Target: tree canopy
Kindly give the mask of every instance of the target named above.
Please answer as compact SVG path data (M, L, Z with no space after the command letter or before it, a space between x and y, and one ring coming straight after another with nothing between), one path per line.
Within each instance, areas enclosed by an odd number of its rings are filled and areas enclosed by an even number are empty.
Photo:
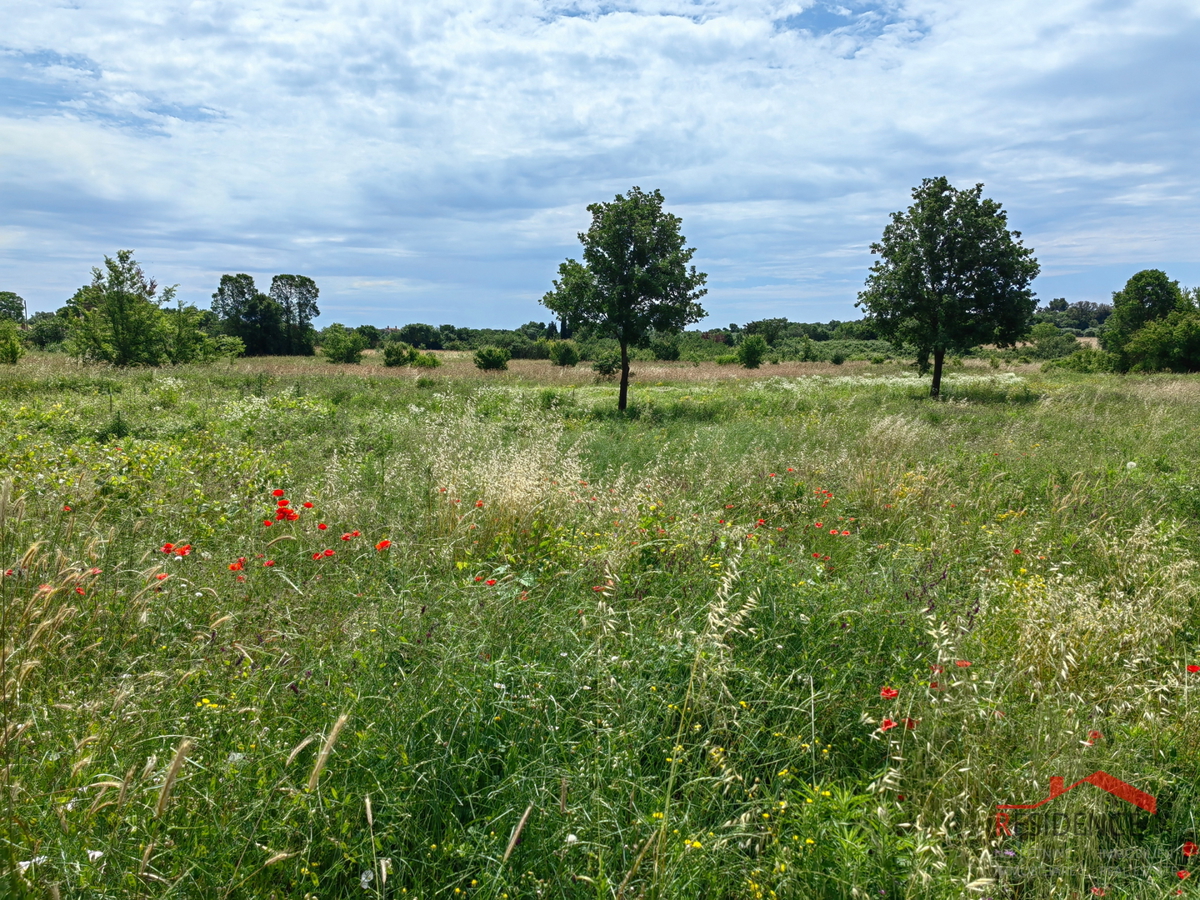
M577 235L583 246L583 263L571 258L559 265L559 277L541 302L564 322L595 325L598 330L618 341L621 359L621 376L618 409L627 408L630 347L646 345L655 333L676 333L707 315L697 301L705 294L706 275L689 266L695 249L685 247L686 240L680 232L681 219L663 210L664 198L659 190L648 193L635 186L625 195L617 194L613 201L588 205L593 220L587 232Z
M1168 318L1172 313L1189 311L1190 306L1177 281L1170 280L1164 271L1154 269L1138 271L1127 282L1123 289L1113 293L1113 311L1106 321L1101 337L1102 347L1113 355L1116 368L1120 371L1128 371L1141 361L1142 354L1131 354L1128 347L1138 332L1152 323Z
M944 176L925 180L911 192L915 202L905 211L893 213L880 242L871 245L871 252L882 258L873 265L857 305L866 309L884 337L913 346L923 370L933 356L932 397L938 398L945 353L962 353L984 342L1008 347L1026 335L1037 302L1029 286L1040 270L1032 249L1021 245L1020 232L1007 229L1007 215L998 202L982 198L983 184L964 190L955 189Z
M0 291L0 319L8 319L19 324L25 324L26 316L26 307L24 299L12 291Z

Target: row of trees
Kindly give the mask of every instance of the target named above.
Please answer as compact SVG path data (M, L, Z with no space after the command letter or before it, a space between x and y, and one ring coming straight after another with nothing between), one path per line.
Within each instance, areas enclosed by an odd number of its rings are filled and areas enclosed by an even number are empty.
M241 339L246 355L255 356L277 355L310 356L315 352L315 332L311 321L320 315L317 303L319 290L315 282L307 276L284 274L274 276L268 294L261 293L250 275L246 274L222 275L217 291L212 296L212 312L217 316L222 333Z

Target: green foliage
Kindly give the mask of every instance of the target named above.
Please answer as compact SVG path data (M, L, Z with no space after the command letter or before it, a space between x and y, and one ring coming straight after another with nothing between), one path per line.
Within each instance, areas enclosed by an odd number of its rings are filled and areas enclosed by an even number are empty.
M322 331L320 348L323 356L330 362L341 364L357 364L361 362L363 352L367 346L367 339L359 333L348 329L339 323L334 323Z
M1036 358L1046 360L1068 356L1080 347L1078 340L1074 335L1060 331L1058 327L1047 322L1043 322L1033 326L1030 332L1029 338L1034 345L1032 355Z
M24 354L24 349L16 322L7 318L0 317L0 364L15 365Z
M506 348L492 347L483 347L475 351L473 358L476 368L487 371L496 370L507 370L509 361L511 357L510 353Z
M405 343L397 340L389 340L382 345L383 351L384 365L388 367L401 367L410 365L421 355L419 351Z
M1200 371L1200 311L1177 309L1158 319L1148 322L1136 331L1122 348L1120 359L1131 371L1153 372L1157 371L1190 372Z
M443 349L442 335L437 327L421 323L411 323L401 327L396 336L399 340L421 349Z
M222 275L217 292L212 295L212 310L219 318L224 332L241 340L248 356L287 355L291 338L285 328L285 313L280 303L271 297L258 291L251 275Z
M94 268L92 284L80 289L72 300L78 316L70 323L69 338L76 354L86 359L108 363L119 367L134 366L155 366L169 360L175 337L160 306L174 297L175 287L164 289L160 296L156 281L147 277L130 250L120 250L115 258L105 257L105 269Z
M618 409L626 410L629 378L629 348L644 344L654 332L676 333L707 315L697 301L705 294L706 275L689 264L694 253L680 232L681 219L662 210L664 198L658 190L648 194L636 186L626 195L618 194L612 202L589 204L592 221L588 231L578 236L583 246L583 264L571 258L561 264L553 290L542 297L542 303L565 321L594 326L620 344L621 374Z
M440 367L442 364L439 358L430 352L423 353L417 352L412 356L410 364L415 368L431 369Z
M767 342L763 336L755 332L744 338L738 346L735 354L739 363L744 367L750 369L756 369L761 365L768 349Z
M680 357L680 340L678 334L656 334L650 344L650 349L654 359L662 361L677 361Z
M7 319L20 325L25 323L26 310L25 301L16 293L8 291L0 291L0 320Z
M622 361L619 353L611 352L607 352L597 356L592 365L592 369L602 378L612 378L622 371Z
M273 277L268 297L280 308L281 330L282 340L280 350L287 355L310 356L314 354L315 334L311 322L320 315L317 301L319 290L315 282L307 276L281 274ZM364 337L371 341L371 334L364 332Z
M870 248L882 258L873 267L857 304L865 308L883 337L912 346L923 370L933 356L932 397L938 397L945 353L963 353L984 342L1010 347L1027 333L1036 303L1029 285L1040 271L1032 250L1021 245L1019 232L1008 230L1006 214L999 203L982 197L982 183L961 191L955 188L944 177L925 179L913 192L914 202L906 212L895 212L880 241Z
M1192 308L1176 281L1171 281L1162 270L1141 270L1131 277L1122 290L1113 293L1113 312L1106 322L1100 338L1103 348L1113 354L1118 371L1128 371L1135 366L1135 361L1125 349L1138 331L1150 323L1165 319L1173 312L1186 312ZM1159 344L1164 333L1160 331L1150 342ZM1146 363L1148 359L1143 351L1140 363Z
M1065 357L1051 360L1042 367L1044 371L1054 371L1058 370L1092 374L1111 372L1115 370L1115 359L1112 354L1090 347L1084 347Z
M62 315L43 311L35 313L30 317L29 328L27 335L30 343L39 350L45 350L51 346L61 344L68 338L69 319Z
M579 363L581 356L578 345L572 340L551 341L548 350L549 358L554 365L562 367L574 367Z
M738 364L740 361L736 353L730 353L717 356L714 361L719 365L729 365Z

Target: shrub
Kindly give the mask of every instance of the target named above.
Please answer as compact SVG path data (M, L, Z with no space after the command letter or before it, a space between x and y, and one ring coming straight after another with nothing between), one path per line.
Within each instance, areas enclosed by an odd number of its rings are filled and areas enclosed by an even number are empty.
M440 367L442 364L440 359L432 353L426 353L416 352L411 358L410 364L415 368L430 369Z
M389 367L401 367L413 364L416 358L421 355L416 349L401 341L390 341L383 344L384 366Z
M491 346L487 346L474 351L474 365L481 370L507 370L511 354L509 350L505 348Z
M568 340L550 342L548 350L549 358L554 365L564 367L573 367L577 365L581 357L579 347L574 341Z
M728 365L735 364L739 362L738 356L735 354L724 354L716 357L715 362L719 365Z
M367 338L356 332L348 330L341 324L335 323L326 328L322 336L321 347L322 354L331 362L341 364L359 364L368 343Z
M760 366L767 352L768 346L764 337L758 334L754 334L745 338L737 348L736 357L742 366L749 369L755 369Z
M1030 336L1033 346L1032 355L1037 358L1046 359L1053 359L1068 356L1079 348L1079 343L1074 335L1060 331L1056 326L1050 323L1043 322L1035 325L1031 331Z
M680 342L676 335L657 335L651 342L650 347L654 359L662 361L677 361L680 356Z
M830 360L833 365L841 365L846 361L846 356L839 350L835 350L831 355ZM961 366L961 357L959 363Z
M614 352L600 354L591 367L600 376L606 378L611 378L621 371L621 359L619 354Z
M1164 318L1150 322L1134 333L1124 348L1124 356L1132 370L1149 372L1156 371L1192 372L1200 370L1200 313L1193 311L1174 311Z
M0 364L15 365L24 353L24 348L20 340L16 323L9 318L0 318Z

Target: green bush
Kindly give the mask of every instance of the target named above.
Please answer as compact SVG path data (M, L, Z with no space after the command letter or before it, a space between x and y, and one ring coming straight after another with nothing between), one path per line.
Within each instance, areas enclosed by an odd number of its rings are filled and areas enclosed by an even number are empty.
M417 351L412 357L410 363L414 368L429 369L440 367L442 364L440 359L431 352L422 353Z
M1046 359L1054 359L1068 356L1077 350L1080 345L1076 337L1072 334L1062 332L1057 326L1047 322L1042 322L1034 326L1029 337L1033 344L1032 354L1035 358Z
M548 350L549 358L554 365L564 367L573 367L577 365L581 357L579 347L574 341L568 340L550 342Z
M476 350L474 354L474 365L481 370L507 370L511 354L507 348L488 346Z
M737 348L736 357L739 363L744 367L750 369L756 369L761 365L769 347L764 337L758 334L752 334L744 339Z
M621 359L618 353L609 352L603 353L593 362L592 368L600 377L609 378L613 377L621 371Z
M664 361L677 361L680 357L680 341L676 335L663 334L657 336L651 341L650 348L655 360Z
M20 340L17 326L15 322L7 318L0 318L0 364L15 365L24 353L24 348Z
M401 341L390 341L383 344L384 366L389 367L401 367L413 364L417 357L421 355L416 349Z
M1193 311L1174 311L1164 318L1151 321L1135 332L1124 347L1124 355L1132 370L1147 372L1160 371L1191 372L1200 371L1200 313Z
M840 351L834 351L830 357L830 362L835 365L842 365L846 359L845 355ZM959 365L961 365L961 358L959 358Z
M331 362L341 364L359 364L368 343L367 338L357 332L348 330L342 324L334 323L324 330L321 342L321 350L326 359Z
M724 354L716 357L715 362L719 365L726 365L737 364L739 361L737 354Z

